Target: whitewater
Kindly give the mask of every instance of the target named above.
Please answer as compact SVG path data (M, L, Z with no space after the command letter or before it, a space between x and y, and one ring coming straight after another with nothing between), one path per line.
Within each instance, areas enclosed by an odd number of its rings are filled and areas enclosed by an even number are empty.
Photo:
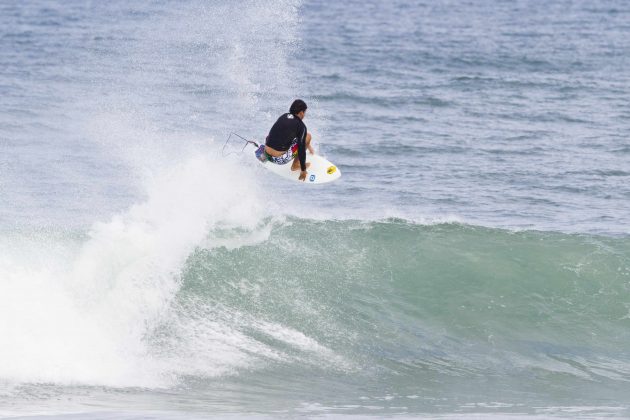
M627 67L630 7L621 0L601 6L582 1L555 0L540 8L528 2L316 2L289 0L228 2L195 0L89 3L77 1L42 0L0 4L0 417L73 419L294 418L621 418L630 416L630 115ZM288 183L253 164L253 150L223 156L223 143L232 130L259 141L296 97L309 103L306 123L319 153L333 160L345 174L338 182L312 189Z

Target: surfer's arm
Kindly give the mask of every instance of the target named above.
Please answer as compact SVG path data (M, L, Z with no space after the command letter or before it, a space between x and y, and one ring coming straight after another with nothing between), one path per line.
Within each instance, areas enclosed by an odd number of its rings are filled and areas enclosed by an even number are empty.
M298 138L298 158L300 163L300 167L302 172L306 172L306 141L307 131L306 126L303 126L302 129L303 130L301 134Z

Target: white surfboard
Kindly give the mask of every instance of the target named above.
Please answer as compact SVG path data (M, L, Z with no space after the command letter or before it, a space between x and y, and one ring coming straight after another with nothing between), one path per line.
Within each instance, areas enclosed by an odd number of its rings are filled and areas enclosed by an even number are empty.
M314 155L307 151L306 156L306 162L311 164L307 170L307 175L304 181L299 181L300 170L294 171L291 170L292 162L282 165L276 164L270 161L262 162L254 156L255 159L268 170L284 178L301 183L314 184L320 184L334 181L340 178L341 174L340 170L332 163L320 155Z

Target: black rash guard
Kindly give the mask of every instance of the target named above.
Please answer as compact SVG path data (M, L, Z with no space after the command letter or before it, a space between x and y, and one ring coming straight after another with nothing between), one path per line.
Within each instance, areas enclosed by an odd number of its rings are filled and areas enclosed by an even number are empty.
M287 151L294 142L297 142L298 148L298 157L302 171L306 171L306 144L307 128L300 118L290 113L286 113L281 116L272 127L266 140L266 145L278 151Z

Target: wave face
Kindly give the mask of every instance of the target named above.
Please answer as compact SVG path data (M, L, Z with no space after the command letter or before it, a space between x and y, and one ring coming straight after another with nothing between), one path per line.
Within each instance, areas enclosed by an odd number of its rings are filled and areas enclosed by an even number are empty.
M536 412L531 406L561 414L564 407L592 414L627 411L630 373L627 288L630 283L630 240L539 232L515 232L456 224L419 225L395 219L380 222L256 219L245 225L252 203L244 202L231 221L203 229L208 220L191 225L190 214L172 220L173 213L163 212L154 219L150 203L93 230L89 238L63 239L34 255L32 244L25 244L30 256L41 256L41 267L27 272L5 265L1 310L1 319L12 319L0 332L7 339L0 352L0 375L7 383L3 399L15 403L50 383L56 396L105 385L130 407L149 394L158 407L187 409L206 397L211 411L234 410L263 412L279 408L309 412L364 413L377 408L381 414L474 411L511 413ZM169 233L184 220L192 236L176 238ZM62 272L69 276L61 285L49 280ZM74 261L69 269L59 262Z
M291 389L312 387L309 375L329 381L342 376L351 382L356 393L370 398L392 396L397 399L415 395L427 400L444 397L469 401L489 395L515 403L525 395L542 403L559 398L616 402L627 401L627 383L630 373L627 290L630 280L630 244L629 240L535 232L512 232L455 224L419 225L393 220L381 222L318 222L294 218L272 229L269 238L261 243L232 249L224 247L197 251L188 259L177 301L189 314L201 310L205 319L220 319L265 346L266 352L252 351L256 366L281 365L266 373L286 385L286 369ZM387 390L386 395L369 395L376 389Z

